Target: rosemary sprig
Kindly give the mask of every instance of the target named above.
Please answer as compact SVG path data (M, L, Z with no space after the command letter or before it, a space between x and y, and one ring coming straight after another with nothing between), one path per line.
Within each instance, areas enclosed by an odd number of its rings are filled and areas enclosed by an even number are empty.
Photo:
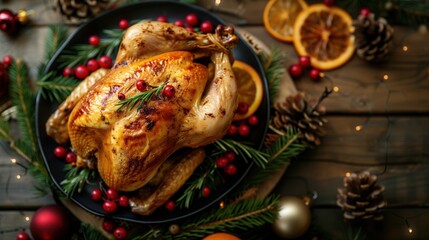
M119 111L126 107L126 110L130 110L132 109L138 104L137 110L142 109L140 108L154 96L152 95L158 96L162 89L166 86L167 82L165 82L158 86L147 86L151 88L152 89L147 90L136 95L128 98L126 98L118 102L116 105L120 107L115 111Z
M64 169L67 173L64 179L60 184L69 199L76 191L79 193L82 191L85 184L90 178L94 178L95 172L94 170L89 169L85 168L81 168L75 167L69 164L65 165Z
M265 168L265 166L268 161L269 156L267 153L263 152L244 144L245 143L234 141L236 140L228 139L220 139L213 143L215 147L224 152L229 151L233 151L236 155L241 156L246 163L250 162L249 161L249 160L253 160L256 165L261 168Z

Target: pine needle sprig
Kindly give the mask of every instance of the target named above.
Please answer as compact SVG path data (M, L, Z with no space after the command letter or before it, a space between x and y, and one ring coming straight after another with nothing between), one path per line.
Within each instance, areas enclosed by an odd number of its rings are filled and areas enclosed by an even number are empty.
M118 107L117 112L123 109L124 108L126 108L126 110L130 110L132 109L138 104L137 110L141 109L141 108L146 102L150 101L153 96L158 96L162 89L166 86L167 82L165 82L158 86L147 86L151 88L152 89L147 90L136 95L128 98L126 98L120 101L116 104Z
M21 61L17 59L12 65L9 72L11 81L11 98L14 105L17 106L17 119L20 132L25 145L29 146L32 152L35 153L38 151L37 142L34 125L34 115L35 95L32 90L28 76L26 65Z
M51 181L48 174L46 169L42 164L34 163L29 165L28 170L29 172L37 182L33 183L36 191L37 191L36 197L40 197L45 196L49 193L49 189L51 188L46 187L51 185Z
M286 59L281 49L276 47L272 47L270 53L270 54L263 52L260 57L263 65L268 82L270 95L270 102L273 103L276 98L278 94L280 84L283 76L286 71L284 67L284 62L285 64Z
M210 212L206 214L201 214L195 219L184 225L181 232L177 235L173 236L169 235L163 237L166 239L173 239L177 240L182 239L200 239L209 234L216 232L236 232L240 230L245 231L271 223L276 219L277 215L276 206L278 202L278 196L273 195L263 199L255 198L228 205L224 208L220 209L214 209Z
M237 155L243 158L243 159L247 164L251 159L259 168L264 168L266 164L268 161L269 155L266 153L258 150L252 147L245 144L246 143L236 141L231 139L220 139L215 142L214 143L213 145L221 151L225 152L228 151L232 151Z
M64 25L58 24L54 24L49 26L46 40L45 45L46 52L45 53L45 59L40 65L38 69L39 77L40 78L42 78L45 73L45 70L48 63L52 58L58 50L63 43L64 43L68 36L68 28Z
M52 102L56 101L61 102L76 88L79 82L73 78L68 77L58 76L53 72L49 72L42 77L37 83L37 85L41 90L42 97Z
M68 165L65 165L64 169L67 173L63 181L60 183L62 188L66 194L69 199L76 191L79 193L82 191L87 181L94 177L95 173L95 171L90 169L85 168L81 168L75 167L70 164L66 164Z
M177 206L181 209L190 207L194 198L197 193L201 193L202 189L206 186L210 186L214 185L216 173L215 172L217 168L215 162L211 159L206 159L207 165L202 168L206 170L201 173L194 174L197 178L191 180L186 188L183 193L176 201Z
M106 38L101 39L99 44L97 46L93 46L89 44L78 44L67 50L64 50L62 55L59 56L58 60L59 64L59 68L70 67L74 67L79 64L86 63L89 59L102 57L100 56L105 55L113 55L114 52L118 47L122 39L124 32L122 29L112 29L108 30L104 30L103 32Z

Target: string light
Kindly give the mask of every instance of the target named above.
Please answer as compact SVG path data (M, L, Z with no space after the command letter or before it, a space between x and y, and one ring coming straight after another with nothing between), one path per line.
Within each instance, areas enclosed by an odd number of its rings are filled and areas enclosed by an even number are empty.
M408 231L411 235L413 233L413 229L410 227L409 226Z
M406 52L408 51L408 46L404 45L402 48L403 51Z
M11 159L10 159L13 164L16 164L17 160L13 158Z
M386 74L383 75L383 80L385 80L385 81L389 79L389 76Z
M346 177L350 177L351 173L350 172L346 172L345 175Z
M21 179L21 175L17 174L16 177L19 181Z
M29 222L30 221L30 217L28 216L26 216L24 217L25 221Z
M225 202L224 201L220 201L219 206L222 210L225 206Z
M362 130L362 126L361 125L357 125L356 127L355 125L355 131L359 132L360 131Z
M334 86L333 89L334 92L339 92L340 88L338 86Z

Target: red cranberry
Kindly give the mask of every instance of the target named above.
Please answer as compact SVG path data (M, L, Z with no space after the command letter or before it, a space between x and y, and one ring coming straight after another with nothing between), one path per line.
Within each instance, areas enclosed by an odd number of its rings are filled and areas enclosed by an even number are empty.
M230 162L234 161L236 156L236 154L234 152L230 151L226 153L225 156L228 160Z
M211 191L211 189L210 188L206 186L206 188L205 186L202 190L202 196L206 198L210 195Z
M140 91L145 91L147 87L147 85L146 81L142 80L140 80L136 81L136 85L135 83L137 89Z
M95 46L99 45L100 41L100 39L97 35L93 35L91 36L90 36L88 41L90 45Z
M333 6L335 4L335 0L323 0L323 3L327 6Z
M308 56L303 56L299 57L299 63L302 67L307 68L311 67L311 58Z
M115 223L112 221L104 219L102 223L102 227L104 231L105 230L107 232L112 233L114 231L115 227Z
M232 136L236 134L237 134L238 129L237 126L236 126L232 124L231 124L228 129L227 132L228 135Z
M214 29L214 28L213 24L209 21L207 21L209 20L205 21L200 24L200 28L203 33L212 33Z
M174 25L181 27L185 27L185 24L183 20L176 20L174 23Z
M248 136L250 133L250 127L246 124L240 124L239 128L238 129L238 134L241 136Z
M75 75L78 79L82 79L86 78L89 74L89 72L86 66L82 65L80 65L76 67L75 71Z
M248 112L249 108L249 104L244 102L239 102L238 105L237 112L240 114L246 114Z
M90 59L90 61L89 59L86 65L88 70L88 71L92 72L97 70L99 67L98 61L94 59Z
M112 63L112 61L111 57L110 57L106 55L102 55L104 56L100 57L99 62L99 66L103 68L107 68L106 69L111 67Z
M30 238L28 234L24 231L21 231L21 233L20 231L16 237L16 240L29 240Z
M237 167L233 164L228 164L225 168L225 173L228 175L235 175L237 172Z
M120 197L118 202L121 207L128 207L129 205L129 198L127 196L124 195L120 196Z
M66 156L67 152L66 148L62 147L63 146L59 146L55 148L54 151L54 155L58 158L64 158Z
M166 85L163 90L163 94L169 98L173 97L175 94L175 90L174 86L170 85Z
M111 188L109 188L108 190L107 188L106 194L108 199L110 200L114 200L118 198L119 196L118 192L115 190Z
M116 240L125 240L127 238L128 234L127 230L123 227L119 227L115 229L113 234Z
M198 25L199 21L199 19L197 15L193 13L189 13L191 14L187 14L185 18L186 23L190 26L194 27Z
M75 73L74 69L69 67L66 67L63 71L63 76L68 77L73 77Z
M124 30L128 28L129 24L129 23L127 19L122 19L120 20L118 25L120 29Z
M167 17L163 15L159 16L156 18L156 21L161 22L167 23L168 21Z
M95 190L94 188L91 192L91 199L94 201L98 201L102 199L102 194L100 189L96 188Z
M103 203L103 210L108 213L113 213L117 211L117 206L116 202L109 200L108 200Z
M314 68L312 69L311 70L309 74L310 78L316 81L320 79L320 74L321 74L319 69Z
M298 78L302 76L303 70L301 65L298 64L294 64L289 67L289 74L294 78Z
M219 158L218 157L216 161L216 165L218 168L222 168L226 167L229 161L228 162L228 158L224 157L220 157Z
M195 32L193 27L188 27L190 26L186 27L186 29L190 32Z
M255 115L251 115L247 120L250 125L254 126L258 125L259 121L259 118Z
M125 94L121 93L118 93L118 99L122 101L123 100L125 99Z
M365 17L369 17L371 13L371 10L367 7L365 7L361 9L359 13L361 16Z
M171 200L170 200L165 204L165 208L169 211L173 211L175 208L175 202Z
M65 158L66 162L68 163L72 163L76 162L77 158L76 154L73 152L68 152Z

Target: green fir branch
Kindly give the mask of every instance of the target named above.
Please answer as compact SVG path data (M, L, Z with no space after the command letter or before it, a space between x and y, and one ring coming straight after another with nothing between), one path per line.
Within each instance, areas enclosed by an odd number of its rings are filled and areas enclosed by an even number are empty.
M244 231L253 229L274 221L277 216L276 206L278 202L278 196L269 196L269 197L262 199L255 198L228 205L226 207L219 209L214 209L210 212L201 214L195 219L190 220L189 222L182 227L182 231L177 235L173 236L168 234L162 238L167 239L173 239L177 240L184 239L200 239L209 234L216 232L236 232L240 230Z
M86 63L89 59L102 57L100 56L105 55L113 55L114 52L118 47L122 39L124 32L122 29L112 29L108 30L104 30L103 32L107 37L100 40L100 42L97 46L93 46L88 44L80 44L76 45L70 49L64 50L62 55L59 56L58 60L59 64L59 68L74 67L80 64Z
M217 168L214 159L206 159L205 163L208 162L207 166L203 166L205 170L193 175L198 176L197 178L190 180L186 187L185 191L183 193L176 201L177 206L181 209L190 207L197 193L201 195L202 189L206 186L213 186L216 178L216 174L215 172Z
M64 101L71 92L76 88L79 83L76 79L68 77L58 76L53 72L49 72L42 77L37 83L37 85L41 90L42 97L52 102L56 101L60 102Z
M243 159L247 164L251 159L259 168L264 168L266 164L268 161L269 156L267 153L260 151L245 144L231 139L220 139L213 143L216 148L223 152L232 151L237 155L243 158Z
M272 47L270 53L271 54L266 53L262 53L261 59L268 82L269 88L270 98L270 102L273 103L277 96L279 91L279 87L283 76L285 72L284 64L286 60L282 50L276 47Z
M66 164L63 171L67 171L66 175L63 181L60 183L62 188L66 194L69 199L76 191L79 193L82 191L86 183L89 179L94 177L95 171L90 169L85 168L81 168L75 167L70 164Z
M0 117L0 140L4 140L9 141L10 139L10 128L8 123L4 118Z
M28 76L27 68L23 62L17 59L12 65L10 69L11 89L11 96L13 104L17 107L17 120L21 135L25 145L31 149L31 153L30 157L32 157L38 150L34 124L34 115L35 95L32 90Z
M123 110L121 109L126 108L126 112L127 111L132 109L138 104L137 110L141 109L143 105L144 104L149 101L150 101L153 96L153 95L158 96L162 89L166 86L167 82L165 82L158 86L147 86L151 88L152 88L134 96L127 98L124 99L120 101L115 105L118 106L117 112Z
M68 36L68 28L64 25L58 24L54 24L49 26L46 40L45 45L46 52L45 53L45 60L40 64L38 72L39 74L39 78L42 78L45 73L45 70L48 63L52 58L58 50L63 43L64 43Z
M34 184L35 189L37 192L36 196L39 197L45 196L49 193L49 189L51 189L46 186L50 186L51 182L47 171L45 167L41 164L34 162L35 163L29 165L28 170L29 172L33 177L36 182L32 184Z

